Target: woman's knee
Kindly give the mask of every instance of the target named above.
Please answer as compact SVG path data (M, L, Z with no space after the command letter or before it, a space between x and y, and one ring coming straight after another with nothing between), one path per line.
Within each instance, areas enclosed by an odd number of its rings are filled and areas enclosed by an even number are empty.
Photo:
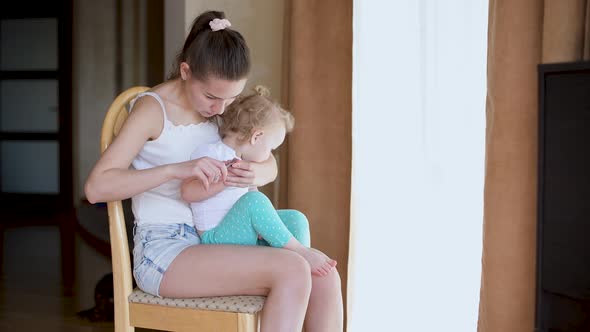
M340 291L341 291L341 278L339 273L337 269L335 267L332 272L333 273L328 274L328 283Z
M313 284L312 289L312 293L318 295L323 296L336 297L341 296L341 279L338 271L335 267L330 273L325 276L314 276L312 279Z
M273 283L275 287L283 287L295 290L304 294L310 294L312 285L311 270L309 264L302 256L294 252L285 250L282 254L280 259L281 263L274 275Z

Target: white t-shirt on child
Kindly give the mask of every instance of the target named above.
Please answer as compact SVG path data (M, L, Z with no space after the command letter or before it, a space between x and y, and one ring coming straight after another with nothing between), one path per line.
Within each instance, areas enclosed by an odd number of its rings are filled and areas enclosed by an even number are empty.
M231 187L227 187L217 194L205 200L198 202L194 202L190 204L192 210L194 226L200 231L208 230L217 226L240 197L248 192L248 188ZM237 157L235 150L225 144L220 140L214 143L200 145L195 149L191 155L191 160L203 157L209 157L221 161L226 161L231 160Z

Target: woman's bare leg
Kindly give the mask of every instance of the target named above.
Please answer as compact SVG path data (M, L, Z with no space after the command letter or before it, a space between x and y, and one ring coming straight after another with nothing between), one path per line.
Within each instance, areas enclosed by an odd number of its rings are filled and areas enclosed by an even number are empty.
M311 332L323 331L330 332L338 332L343 331L343 304L341 288L341 282L339 274L335 267L328 275L322 277L316 276L312 276L312 289L306 316L305 321L305 332Z
M310 295L312 284L309 264L297 253L282 249L252 246L198 245L186 249L174 260L164 275L159 290L160 295L167 297L189 297L239 295L266 295L267 299L261 315L261 331L301 331Z
M334 268L324 277L320 277L312 276L312 290L305 322L306 332L325 331L343 331L343 306L340 277L336 268ZM287 228L295 237L300 242L309 248L310 240L309 223L305 215L298 211L294 210L277 210L277 212Z

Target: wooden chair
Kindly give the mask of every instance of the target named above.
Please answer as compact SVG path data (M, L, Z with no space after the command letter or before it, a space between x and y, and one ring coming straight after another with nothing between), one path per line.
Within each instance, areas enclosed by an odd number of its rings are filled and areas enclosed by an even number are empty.
M181 299L159 298L143 292L138 289L132 290L132 278L129 248L122 205L121 201L108 202L108 211L114 285L115 317L115 332L131 332L136 327L175 331L230 331L251 332L258 331L258 313L262 309L265 298L260 296L235 296ZM107 113L103 124L101 136L101 153L103 153L118 134L128 115L127 106L132 99L140 93L146 91L148 87L133 87L120 94L111 105Z

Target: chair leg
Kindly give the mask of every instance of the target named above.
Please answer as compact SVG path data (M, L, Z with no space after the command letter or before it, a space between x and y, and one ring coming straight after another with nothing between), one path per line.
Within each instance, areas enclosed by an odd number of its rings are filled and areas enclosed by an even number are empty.
M258 332L259 328L258 323L259 315L257 314L251 315L253 314L238 314L238 332Z
M127 325L129 321L123 318L119 318L118 319L117 314L115 314L115 327L114 332L134 332L135 330L135 328L131 326Z

